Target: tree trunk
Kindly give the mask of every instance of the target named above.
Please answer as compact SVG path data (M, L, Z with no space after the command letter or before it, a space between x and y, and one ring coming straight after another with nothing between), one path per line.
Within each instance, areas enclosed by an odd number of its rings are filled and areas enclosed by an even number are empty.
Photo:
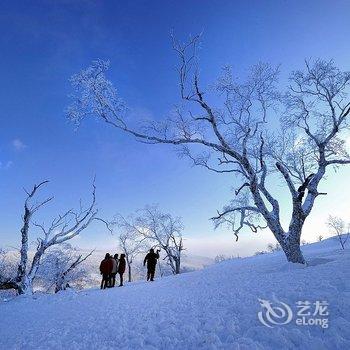
M17 273L17 281L18 283L25 278L28 256L28 235L29 225L31 217L31 213L29 209L27 208L27 204L25 204L25 212L23 218L23 226L21 229L21 240L20 261Z
M132 264L128 263L128 281L131 282L132 280L132 276L131 265Z
M162 267L160 266L162 266L160 261L157 265L159 269L159 270L160 277L163 277Z
M16 290L19 295L25 295L25 294L29 295L33 294L33 289L32 280L26 275L25 275L18 281L8 281L0 282L0 290L3 290L12 289Z
M57 278L55 288L55 293L59 293L58 292L65 289L65 284L66 286L65 279L65 275L64 273L62 274Z
M292 232L294 233L290 233L289 239L280 241L280 244L289 262L296 263L305 264L306 262L301 251L300 246L300 233Z
M344 251L345 248L344 243L342 238L342 234L341 233L337 233L338 238L341 246Z
M175 262L175 274L180 274L180 259L176 259Z
M28 276L24 276L22 280L18 283L18 289L17 289L19 294L22 295L26 294L29 295L33 294L33 288L32 281Z
M299 200L295 199L293 202L293 209L291 221L289 227L288 232L284 231L279 221L278 217L278 213L272 216L268 213L263 215L268 224L268 226L274 235L284 252L288 261L294 263L306 264L306 262L301 251L300 246L300 239L303 227L306 217L304 213ZM256 207L260 207L260 203L256 203Z

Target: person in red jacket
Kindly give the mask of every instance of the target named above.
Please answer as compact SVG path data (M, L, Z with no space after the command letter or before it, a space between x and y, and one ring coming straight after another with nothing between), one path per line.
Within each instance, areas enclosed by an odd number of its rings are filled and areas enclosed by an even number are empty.
M105 256L105 257L104 261L103 259L100 265L100 272L102 276L101 287L101 289L105 289L105 288L110 286L110 278L112 271L113 267L113 263L111 257L109 253L108 252Z
M118 267L118 273L120 277L120 285L118 286L123 286L123 275L125 271L126 265L125 254L121 254L120 257Z

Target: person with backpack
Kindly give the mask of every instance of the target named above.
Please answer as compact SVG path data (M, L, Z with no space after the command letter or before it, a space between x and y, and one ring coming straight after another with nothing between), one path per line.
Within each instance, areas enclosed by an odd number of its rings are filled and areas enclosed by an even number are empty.
M126 265L125 254L121 254L120 257L118 266L118 270L117 270L120 277L120 285L118 286L123 286L123 275L125 271Z
M145 256L143 264L145 266L147 262L147 281L154 281L155 269L156 269L157 259L159 259L159 254L160 250L158 249L156 253L155 253L153 248L151 248L148 254Z
M102 276L101 287L101 289L104 289L110 286L110 278L113 267L113 263L111 257L109 253L106 253L105 258L105 259L101 261L100 268L100 272Z

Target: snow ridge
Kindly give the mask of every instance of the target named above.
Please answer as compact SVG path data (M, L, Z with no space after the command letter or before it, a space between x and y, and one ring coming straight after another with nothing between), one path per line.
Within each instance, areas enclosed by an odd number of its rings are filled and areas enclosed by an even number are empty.
M349 249L341 250L334 238L303 247L303 252L309 263L308 267L287 263L281 252L223 262L199 271L159 279L153 283L135 282L124 287L102 291L94 289L77 292L71 291L62 292L57 295L40 295L34 298L19 297L7 302L0 303L0 349L17 349L187 349L343 349L350 348L350 287L349 283L350 259ZM297 301L327 301L329 305L329 327L311 326L299 326L293 322L268 328L259 321L258 312L262 310L258 299L282 301L294 308Z

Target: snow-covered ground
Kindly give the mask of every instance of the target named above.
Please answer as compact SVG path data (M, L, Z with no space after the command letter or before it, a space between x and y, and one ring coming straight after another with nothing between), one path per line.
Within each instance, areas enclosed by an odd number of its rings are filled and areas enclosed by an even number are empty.
M178 349L350 349L350 261L349 250L342 251L337 241L331 239L302 247L309 262L307 267L287 263L282 253L277 253L223 262L195 272L159 279L153 283L137 282L124 287L101 291L94 289L77 292L63 292L57 295L39 295L35 299L20 297L0 303L0 349ZM297 307L297 301L310 302L310 308L302 312L317 312L315 316L305 316L305 322L318 322L309 320L328 319L328 328L323 328L319 325L296 325L297 319L303 319L296 313L302 309ZM274 309L267 310L260 305L259 299L273 302ZM317 307L313 303L328 302L329 306ZM284 317L277 317L289 310ZM259 320L258 313L266 325Z

